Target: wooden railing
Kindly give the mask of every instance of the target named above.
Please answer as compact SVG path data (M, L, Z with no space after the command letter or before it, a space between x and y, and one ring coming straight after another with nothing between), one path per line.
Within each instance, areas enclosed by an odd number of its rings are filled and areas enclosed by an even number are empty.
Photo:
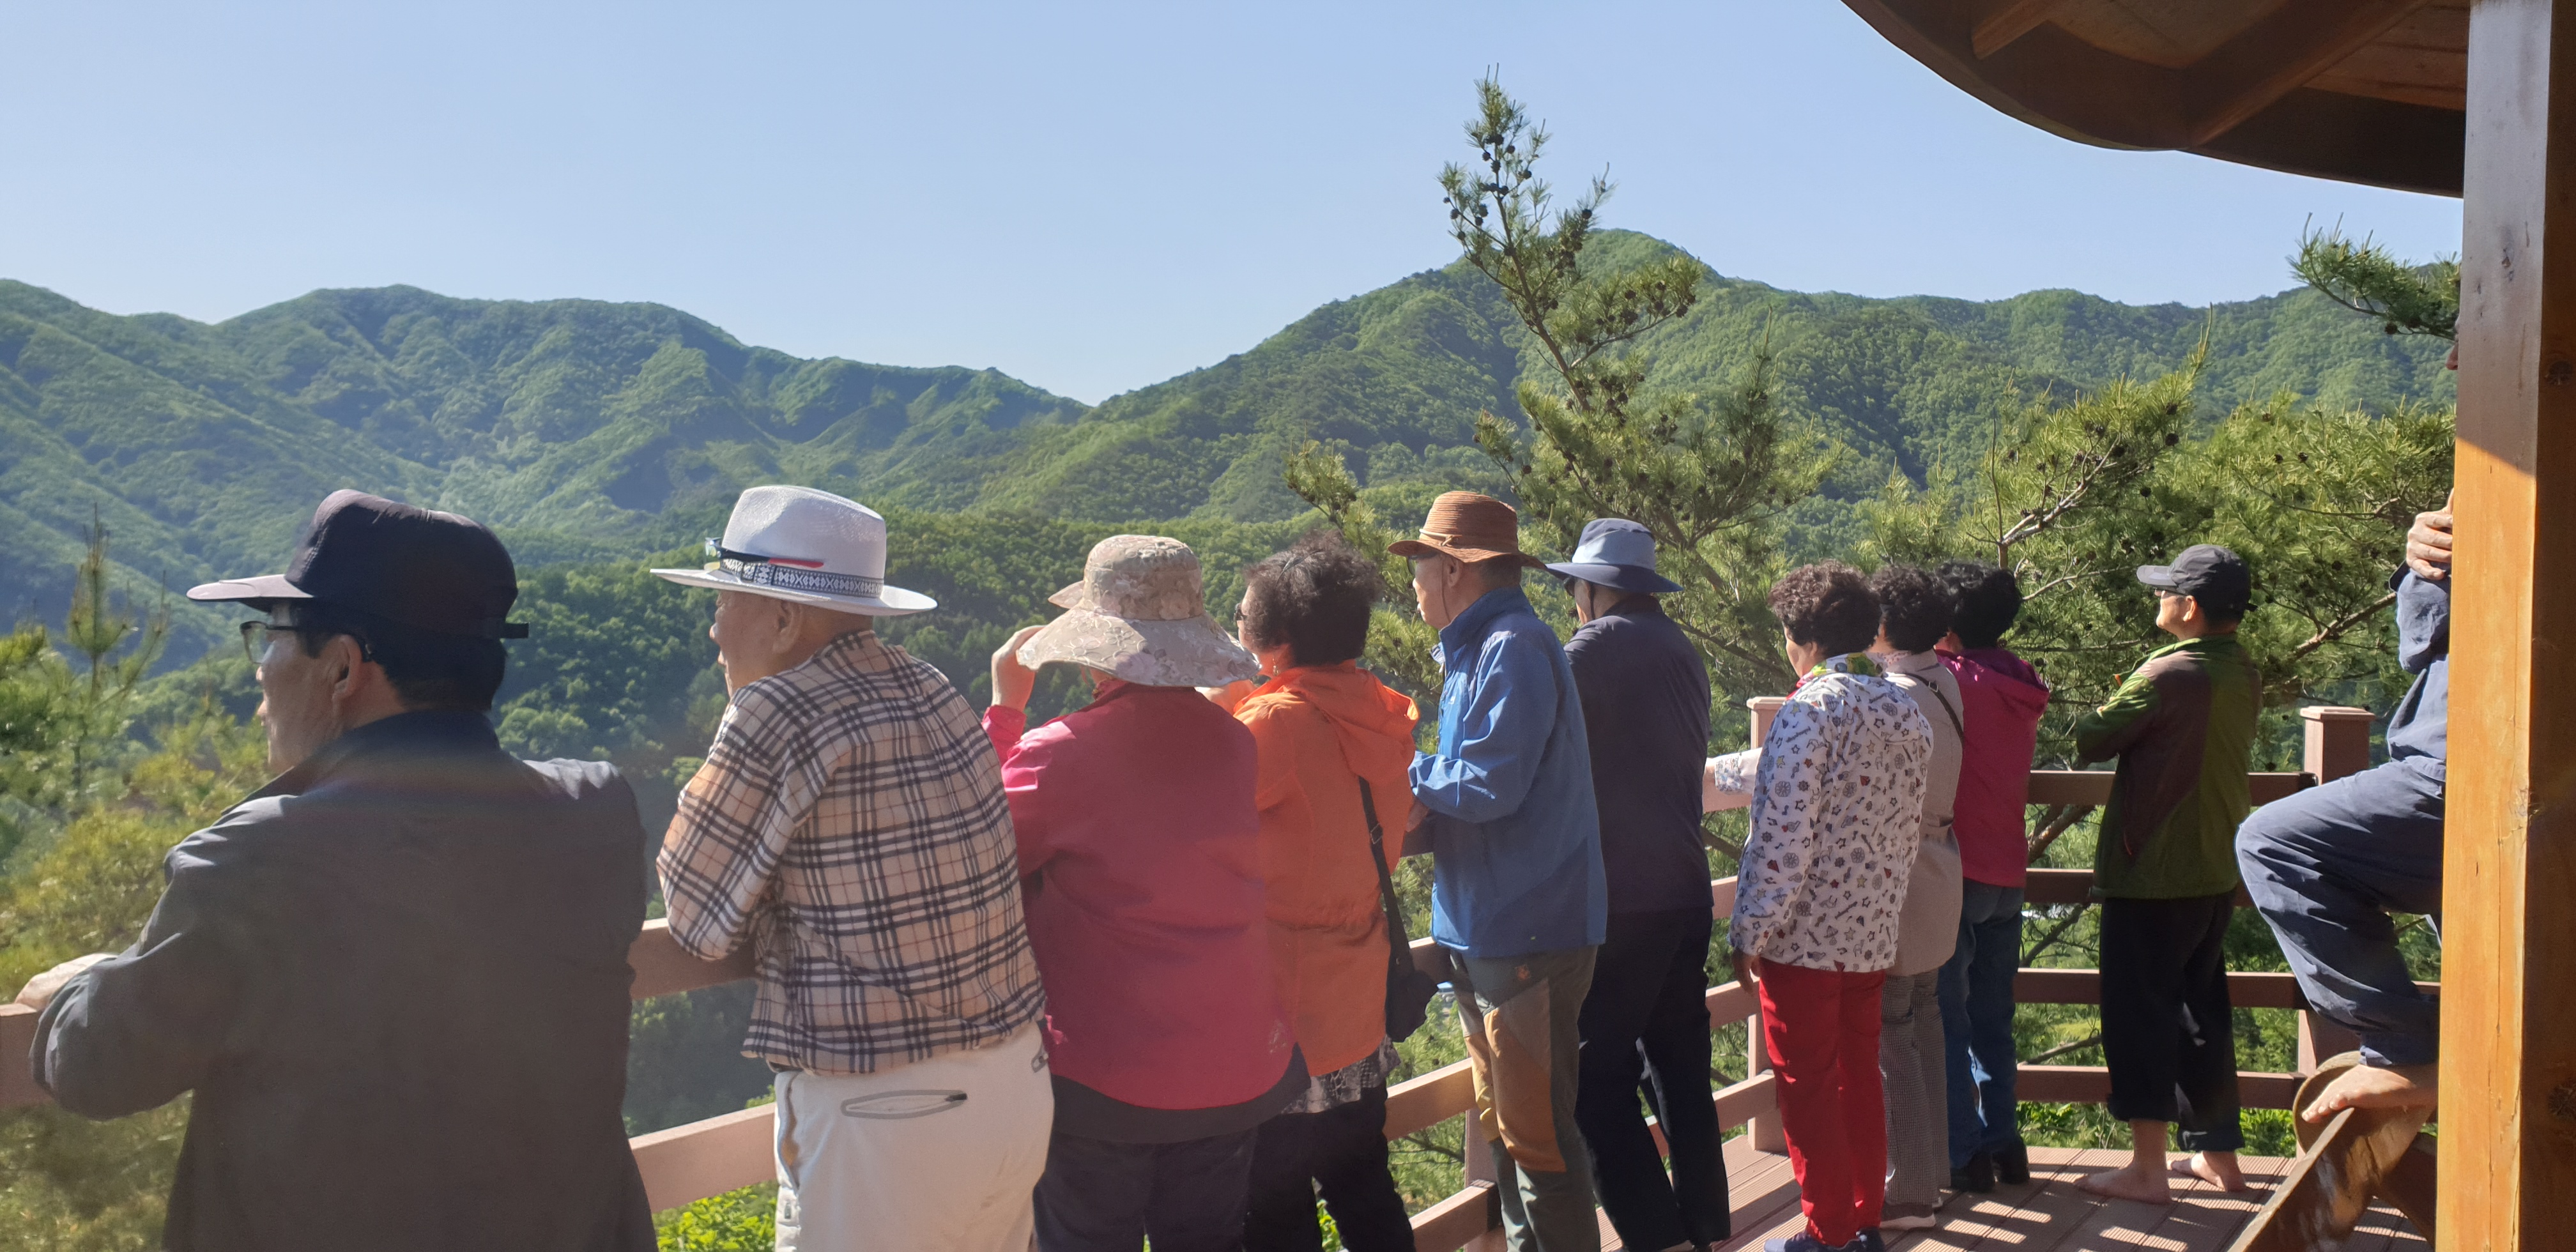
M771 1109L760 1106L637 1137L630 1141L656 1211L773 1179ZM2370 715L2361 709L2302 709L2306 722L2305 771L2255 774L2248 778L2256 804L2367 767ZM1413 1217L1417 1250L1455 1250L1498 1223L1498 1171L1480 1134L1465 1133L1464 1187ZM647 923L630 950L635 999L719 985L753 976L747 951L723 962L702 962L683 952L659 920ZM1386 1136L1400 1139L1472 1111L1473 1082L1464 1060L1396 1085L1389 1093ZM2307 1012L2291 974L2230 973L2229 992L2237 1007L2300 1009L2300 1065L2303 1072L2351 1043ZM1712 1093L1722 1130L1747 1127L1757 1150L1785 1151L1774 1095L1774 1078L1755 1046L1748 1077ZM24 1064L36 1014L17 1005L0 1005L0 1109L45 1102ZM2036 1102L2099 1103L2108 1096L2108 1072L2091 1066L2025 1065L2019 1069L2018 1094ZM2101 1000L2097 970L2024 968L2016 978L2016 995L2022 1003L2095 1004ZM2032 805L2101 804L2108 800L2111 774L2103 771L2033 771L2030 799ZM1707 989L1706 1004L1712 1026L1745 1023L1751 1040L1760 1038L1759 1001L1751 990L1731 981ZM2025 898L2033 905L2083 904L2089 898L2089 870L2031 870ZM2303 1074L2239 1074L2240 1097L2247 1108L2287 1109ZM1417 966L1445 980L1446 960L1429 939L1412 944ZM1735 879L1712 881L1712 908L1720 919L1732 913ZM1757 744L1779 702L1775 698L1749 701Z

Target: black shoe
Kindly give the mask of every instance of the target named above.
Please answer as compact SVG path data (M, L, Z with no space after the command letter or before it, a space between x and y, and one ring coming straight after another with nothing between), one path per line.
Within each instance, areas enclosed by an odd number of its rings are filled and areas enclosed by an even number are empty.
M1992 1168L1995 1179L2006 1185L2023 1185L2030 1181L2027 1148L2023 1144L2015 1143L1995 1151L1992 1155Z
M1993 1156L1982 1152L1973 1156L1965 1166L1952 1171L1948 1190L1964 1193L1988 1193L1995 1189L1997 1178L1996 1160ZM2026 1168L2022 1179L2027 1180Z

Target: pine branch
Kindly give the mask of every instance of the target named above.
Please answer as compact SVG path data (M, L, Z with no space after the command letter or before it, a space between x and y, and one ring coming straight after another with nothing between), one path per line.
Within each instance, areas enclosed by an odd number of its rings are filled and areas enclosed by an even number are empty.
M2311 637L2294 648L2287 656L2288 661L2297 661L2325 644L2333 641L2349 630L2374 616L2381 610L2394 604L2397 597L2395 591L2390 591L2371 604L2318 629Z

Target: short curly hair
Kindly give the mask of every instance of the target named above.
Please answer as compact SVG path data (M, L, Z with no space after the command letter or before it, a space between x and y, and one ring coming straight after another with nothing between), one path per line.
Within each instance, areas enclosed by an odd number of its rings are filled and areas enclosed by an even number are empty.
M1958 607L1952 625L1965 648L1982 649L1999 646L2004 634L2013 626L2024 599L2013 572L1990 564L1961 560L1944 563L1937 572L1956 597Z
M1829 656L1865 651L1877 639L1882 610L1866 579L1857 569L1837 561L1826 561L1796 568L1777 581L1768 594L1768 606L1795 643L1821 645Z
M1947 585L1930 572L1914 566L1893 564L1883 566L1870 577L1870 590L1881 602L1884 637L1896 651L1912 653L1932 650L1951 630L1956 609L1955 595Z
M1287 645L1294 666L1336 664L1362 655L1373 609L1386 587L1377 565L1333 531L1319 530L1306 535L1289 549L1254 564L1243 572L1248 595L1241 625L1244 643L1262 650Z

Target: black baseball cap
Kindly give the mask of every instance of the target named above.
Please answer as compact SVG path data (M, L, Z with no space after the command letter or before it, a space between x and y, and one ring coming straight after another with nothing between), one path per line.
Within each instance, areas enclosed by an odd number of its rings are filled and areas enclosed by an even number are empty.
M2173 591L2196 599L2209 611L2222 617L2240 616L2250 607L2251 589L2250 571L2243 559L2226 547L2203 543L2186 548L2170 565L2137 567L2136 578L2146 586Z
M506 620L518 592L514 565L502 544L487 527L459 515L423 509L345 488L328 496L315 511L285 573L214 582L189 588L187 598L202 602L239 602L263 613L278 603L299 602L352 611L423 631L489 639L525 638L527 626Z

